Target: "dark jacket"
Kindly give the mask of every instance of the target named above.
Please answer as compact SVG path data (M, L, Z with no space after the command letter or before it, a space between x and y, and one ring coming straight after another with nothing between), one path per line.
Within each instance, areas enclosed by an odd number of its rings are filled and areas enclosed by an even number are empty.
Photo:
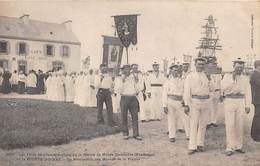
M255 104L260 104L260 72L254 71L252 75L251 76L250 82L251 86L252 100L252 104L257 105Z

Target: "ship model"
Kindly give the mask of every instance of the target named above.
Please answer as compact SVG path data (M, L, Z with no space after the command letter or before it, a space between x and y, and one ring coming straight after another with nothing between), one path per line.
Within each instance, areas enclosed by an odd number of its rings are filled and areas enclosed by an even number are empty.
M199 49L198 57L201 57L206 59L206 61L205 72L208 74L221 74L222 70L221 67L218 66L217 62L216 51L218 50L222 50L222 46L218 44L219 38L219 37L217 33L217 28L215 25L216 18L215 20L211 14L207 19L204 19L207 21L205 25L203 26L202 27L204 36L199 40L199 46L195 48Z

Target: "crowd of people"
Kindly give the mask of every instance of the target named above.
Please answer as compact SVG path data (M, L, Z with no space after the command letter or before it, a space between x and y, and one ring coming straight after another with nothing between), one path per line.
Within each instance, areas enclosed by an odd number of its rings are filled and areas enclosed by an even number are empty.
M45 91L45 79L46 79L48 75L44 74L42 70L38 70L38 74L36 71L32 70L30 70L28 74L24 73L23 71L19 71L19 74L15 69L13 73L11 73L7 70L0 70L0 92L7 94L13 92L21 94L26 94L24 93L31 94L43 94Z
M205 73L205 65L208 63L206 59L200 57L195 59L195 71L190 71L190 63L178 64L174 64L169 67L170 72L166 75L159 70L159 64L153 63L153 71L145 73L138 72L138 64L124 65L120 76L114 78L109 75L107 71L106 65L101 65L100 68L101 73L96 85L97 93L98 119L98 123L104 124L103 113L103 105L105 102L107 109L107 118L108 125L114 125L113 116L112 117L113 110L119 109L121 112L123 139L129 140L128 119L128 112L130 113L132 120L133 137L137 140L143 140L139 133L139 115L142 122L162 120L163 111L167 115L168 123L168 133L169 141L173 143L176 141L176 134L179 129L185 132L188 143L188 155L205 151L205 134L207 128L218 127L218 121L217 117L219 104L223 101L225 118L226 138L226 155L230 156L236 153L246 153L243 149L244 123L243 125L244 115L250 113L251 97L250 82L252 87L259 88L260 84L253 76L249 79L249 75L243 74L245 62L240 59L233 61L233 72L222 74ZM255 113L251 132L252 138L256 141L260 142L259 109L259 99L254 93L252 100L255 107ZM260 61L255 62L256 73L260 72ZM251 91L259 93L259 89Z
M242 148L243 144L243 119L244 113L249 114L251 101L250 84L254 88L252 97L255 108L255 115L252 130L252 135L255 141L260 141L259 112L259 89L260 85L259 78L253 78L254 75L258 76L260 72L260 61L256 61L255 66L257 72L252 75L251 82L248 76L243 74L244 66L244 62L240 60L233 61L234 72L223 74L207 74L204 69L207 62L204 58L195 58L195 71L190 71L191 63L173 64L169 67L169 73L161 73L159 64L155 62L152 66L153 70L144 73L139 71L138 64L124 65L116 75L108 69L106 64L100 64L100 70L96 71L90 70L86 71L67 73L63 70L58 70L45 73L39 70L37 74L33 69L27 76L21 72L18 75L16 71L12 74L4 72L2 76L2 93L8 93L12 90L19 93L38 94L46 93L47 100L65 102L71 102L83 107L98 107L97 120L98 124L106 124L103 115L104 103L106 107L107 117L107 125L111 126L115 126L113 113L121 113L123 139L129 139L128 120L128 111L132 119L133 138L137 140L142 140L139 130L139 122L161 121L164 113L167 117L168 121L168 128L167 128L169 140L172 143L176 141L176 131L185 132L186 138L189 143L188 150L189 155L204 151L205 133L207 128L217 127L219 106L220 102L224 102L225 121L226 131L226 154L229 156L235 153L245 153Z

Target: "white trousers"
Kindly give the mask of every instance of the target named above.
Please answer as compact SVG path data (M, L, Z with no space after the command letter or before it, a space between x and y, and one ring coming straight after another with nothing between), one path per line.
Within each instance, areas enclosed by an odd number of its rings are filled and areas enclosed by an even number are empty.
M204 144L206 128L209 116L210 106L210 99L192 99L190 111L190 132L189 149L192 150L196 150L197 148L197 146L204 146Z
M190 131L189 122L189 118L184 112L183 105L182 107L181 101L178 101L168 98L168 124L169 138L175 138L176 136L176 132L178 124L178 121L181 121L182 124L184 124L185 134L186 132L186 137L189 138L189 129ZM183 117L186 116L186 118Z
M243 140L243 125L245 106L244 99L234 99L226 98L224 102L225 115L226 135L226 150L229 151L237 150L242 148Z
M209 115L210 117L208 123L209 124L214 123L212 124L216 124L217 122L218 115L219 103L220 93L218 92L212 92L211 95L211 102L210 106L211 110L209 111Z
M139 93L137 97L137 98L139 102L139 106L140 110L139 109L140 113L139 111L139 117L140 121L143 120L149 120L149 117L146 112L145 106L145 102L143 97L143 93Z
M162 107L163 109L162 104L162 88L160 87L154 87L152 88L151 97L151 113L150 118L154 120L158 119L161 120L162 116L162 110L163 112Z

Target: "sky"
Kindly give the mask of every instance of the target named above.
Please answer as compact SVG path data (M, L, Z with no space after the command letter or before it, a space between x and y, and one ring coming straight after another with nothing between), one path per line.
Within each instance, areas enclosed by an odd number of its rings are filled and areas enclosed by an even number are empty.
M72 30L82 44L81 49L81 53L82 59L87 56L91 56L91 67L98 67L102 60L102 46L103 42L102 35L114 35L114 19L110 16L125 14L141 14L138 17L138 42L136 46L131 46L129 50L129 63L138 63L143 70L151 69L151 64L155 61L162 64L164 58L171 60L175 57L182 63L183 58L183 54L189 54L196 57L197 53L198 40L203 36L201 26L206 23L206 18L210 15L217 19L215 23L218 28L217 30L220 39L219 44L222 45L222 50L217 52L218 64L225 70L231 70L233 60L239 57L246 60L246 54L256 54L256 59L260 59L260 2L248 1L241 2L235 1L230 2L222 1L154 1L136 1L102 0L97 2L93 1L80 1L76 0L72 1L10 1L0 2L0 16L20 17L24 14L29 14L31 19L57 23L61 23L67 20L72 20ZM125 52L124 53L122 63L126 63ZM251 18L252 14L254 16L253 27ZM251 47L251 39L253 39L253 50ZM253 36L250 35L253 30Z

